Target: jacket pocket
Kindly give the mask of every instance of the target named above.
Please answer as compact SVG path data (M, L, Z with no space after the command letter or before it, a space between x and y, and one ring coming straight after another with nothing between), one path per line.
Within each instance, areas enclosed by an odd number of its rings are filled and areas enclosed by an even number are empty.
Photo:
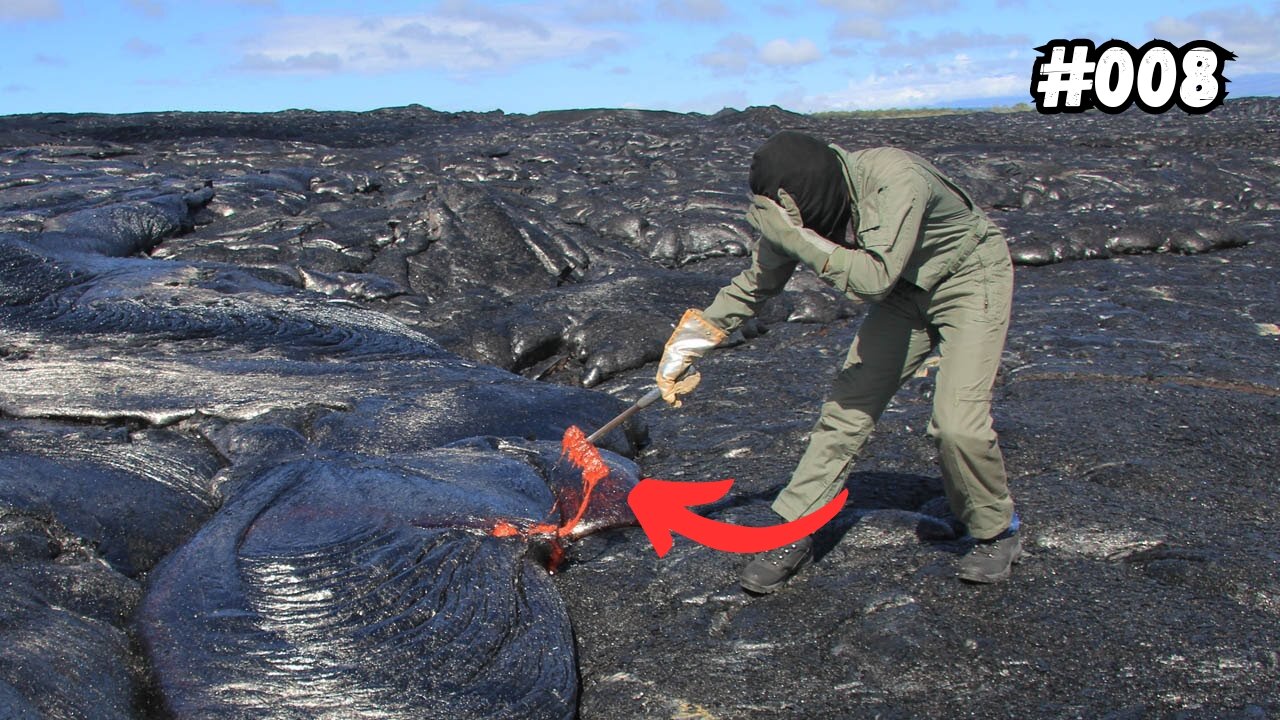
M879 231L882 223L880 205L873 199L859 204L857 210L858 221L857 230L857 246L863 248L886 244Z
M1002 249L997 246L988 247L981 246L975 252L980 253L982 294L983 298L983 320L992 323L1007 323L1010 315L1013 286L1013 268L1007 252L997 252Z

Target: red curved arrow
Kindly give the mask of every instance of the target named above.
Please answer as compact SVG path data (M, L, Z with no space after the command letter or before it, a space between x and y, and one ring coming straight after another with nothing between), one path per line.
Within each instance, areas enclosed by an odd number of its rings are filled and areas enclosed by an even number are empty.
M844 490L820 509L794 521L774 526L756 527L740 526L708 519L690 511L689 506L711 503L725 496L729 491L734 481L730 479L708 482L682 482L644 478L629 492L627 501L658 556L666 556L673 544L673 533L678 533L702 545L721 551L741 553L762 552L786 545L813 533L832 519L843 507L848 491Z

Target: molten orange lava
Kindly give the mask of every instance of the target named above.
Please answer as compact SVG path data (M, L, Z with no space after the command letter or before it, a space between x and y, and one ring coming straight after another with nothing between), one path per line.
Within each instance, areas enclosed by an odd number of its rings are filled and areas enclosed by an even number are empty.
M587 438L581 429L576 426L570 426L565 432L562 442L562 453L569 458L570 462L582 470L583 480L583 490L582 499L575 515L560 527L558 533L562 537L568 535L581 520L587 510L592 493L599 481L609 475L609 469L598 450Z
M512 537L520 534L520 530L514 525L505 521L499 521L492 530L491 535L498 537Z
M508 521L498 521L490 531L493 536L498 537L553 535L548 570L553 574L563 558L563 550L558 539L568 536L583 518L588 508L592 493L599 481L607 477L610 471L598 450L587 438L584 432L576 426L570 426L565 432L562 442L562 457L567 457L572 464L582 472L583 482L582 499L574 515L559 526L549 523L539 523L522 530Z

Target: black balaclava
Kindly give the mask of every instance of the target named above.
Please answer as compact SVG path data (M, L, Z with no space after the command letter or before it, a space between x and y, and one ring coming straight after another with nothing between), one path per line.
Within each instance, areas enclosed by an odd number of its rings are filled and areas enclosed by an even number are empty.
M846 245L846 230L851 218L851 205L841 163L835 151L820 139L795 131L781 131L770 138L753 155L749 177L751 192L779 201L777 190L785 189L797 203L804 226L841 245Z

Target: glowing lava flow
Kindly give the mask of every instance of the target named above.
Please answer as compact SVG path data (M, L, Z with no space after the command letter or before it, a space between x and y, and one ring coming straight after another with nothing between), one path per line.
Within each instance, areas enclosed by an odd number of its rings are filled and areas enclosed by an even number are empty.
M576 426L570 426L566 431L562 441L562 451L574 466L582 470L583 480L583 495L576 514L558 529L557 534L561 537L568 535L577 525L585 514L592 494L598 482L608 476L609 469L597 449L587 438L581 429Z
M490 532L494 537L537 536L553 536L551 543L551 555L548 562L548 570L554 573L563 557L563 549L559 540L569 535L585 515L593 492L599 481L607 477L610 471L596 447L588 439L584 432L576 426L566 428L562 441L562 458L567 457L571 464L582 472L583 482L582 498L574 515L558 526L551 523L539 523L522 530L510 522L498 521Z

